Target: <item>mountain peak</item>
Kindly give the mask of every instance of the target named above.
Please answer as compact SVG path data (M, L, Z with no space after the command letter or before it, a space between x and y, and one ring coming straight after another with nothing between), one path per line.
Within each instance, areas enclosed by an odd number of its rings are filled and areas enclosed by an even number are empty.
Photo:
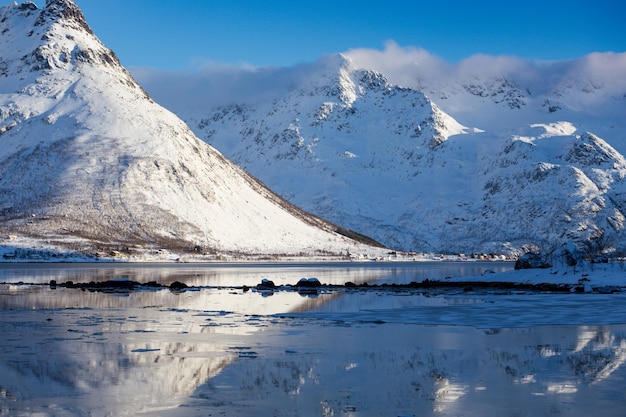
M369 70L356 69L350 59L346 56L342 54L334 54L324 56L318 59L311 69L308 85L305 89L310 89L312 94L324 96L337 99L345 106L349 106L360 96L371 90L377 90L386 88L390 86L388 80L381 74L375 71Z
M74 67L88 64L107 67L123 71L125 80L131 78L122 67L116 55L102 44L87 23L82 12L72 0L47 0L45 6L40 10L33 2L25 2L19 5L15 4L1 9L0 26L1 33L0 44L3 65L0 65L0 75L14 75L30 71L36 72L60 69L69 70Z
M146 253L143 248L171 248L199 256L199 247L210 260L225 253L233 256L279 254L338 254L371 249L336 232L337 226L306 213L279 197L208 145L200 141L180 119L150 99L119 62L114 54L93 34L76 4L69 0L47 0L45 7L39 10L32 2L0 8L0 213L0 235L14 234L25 248L35 239L45 240L50 246L62 251L107 252L111 249Z
M92 30L87 23L82 12L74 2L70 0L47 0L45 5L36 22L35 25L43 25L48 22L54 22L62 20L73 22L79 27L87 31L88 33L93 34Z
M339 53L337 54L331 54L323 56L317 60L318 64L326 69L335 71L343 69L351 72L354 68L351 60L343 54Z

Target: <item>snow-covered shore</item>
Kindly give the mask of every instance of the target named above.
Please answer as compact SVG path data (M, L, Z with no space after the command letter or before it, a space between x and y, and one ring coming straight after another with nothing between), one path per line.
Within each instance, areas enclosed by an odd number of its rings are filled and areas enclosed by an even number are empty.
M384 248L369 248L368 252L343 254L321 253L302 254L301 256L268 254L242 254L228 253L208 254L200 252L188 251L183 253L162 248L149 248L135 247L123 252L113 251L100 253L66 250L56 245L39 240L20 236L0 241L0 263L127 263L132 264L155 263L243 263L258 263L262 264L283 263L365 263L434 262L466 262L495 260L502 261L508 259L494 258L474 258L462 255L444 255L409 253L394 251ZM488 271L483 275L445 278L445 282L493 282L581 286L588 291L595 287L605 287L626 288L626 261L617 260L604 263L595 263L580 261L574 266L568 266L563 261L547 268L534 268L495 273ZM80 247L80 242L75 243Z
M304 264L357 263L365 265L369 263L384 264L392 264L412 262L465 262L470 263L476 260L458 256L434 256L430 254L409 254L394 252L384 249L374 249L369 253L347 255L313 254L296 257L292 256L229 254L210 255L199 253L187 253L183 254L164 249L151 250L145 249L135 249L130 253L110 252L98 256L79 252L64 252L56 248L30 242L30 246L0 244L0 263L84 263L103 264L110 263L136 265L151 263L212 264L281 264L300 263ZM504 283L566 285L585 291L614 291L626 289L626 262L620 260L603 263L578 262L576 266L568 266L564 263L544 268L537 268L496 272L489 270L482 275L470 276L451 276L439 281L446 283L462 282L475 283Z
M587 292L594 287L617 287L626 288L626 262L622 261L613 261L615 262L600 263L580 262L575 266L562 265L545 268L538 268L515 270L497 273L486 273L480 276L451 278L452 281L481 282L498 282L534 284L562 284L574 286L582 285Z

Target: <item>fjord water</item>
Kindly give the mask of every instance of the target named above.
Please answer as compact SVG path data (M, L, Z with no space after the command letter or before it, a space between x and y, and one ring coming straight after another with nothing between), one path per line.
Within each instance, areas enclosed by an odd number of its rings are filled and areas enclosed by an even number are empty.
M323 283L337 285L341 285L348 281L359 283L409 283L413 281L419 282L425 279L441 279L452 276L472 276L481 275L487 272L502 272L512 269L512 262L434 262L365 262L348 263L344 262L319 264L293 263L276 264L272 263L250 264L147 264L111 263L41 264L0 264L0 282L15 283L20 281L38 284L47 284L50 280L79 282L100 281L123 277L142 283L153 281L166 285L177 280L182 281L191 286L229 286L256 285L264 278L272 279L277 285L294 284L302 277L316 277Z
M622 294L570 294L389 291L385 289L326 291L314 296L293 291L267 292L243 291L242 285L253 286L265 277L279 284L294 283L301 277L317 277L324 283L367 282L407 282L511 269L508 263L452 263L372 264L317 265L0 265L0 416L105 416L109 415L190 416L224 415L233 416L272 415L299 416L443 416L620 415L626 402L623 386L626 379L626 297ZM47 284L50 280L86 282L124 277L141 282L154 281L165 284L178 280L199 287L182 293L163 289L105 293L27 284Z

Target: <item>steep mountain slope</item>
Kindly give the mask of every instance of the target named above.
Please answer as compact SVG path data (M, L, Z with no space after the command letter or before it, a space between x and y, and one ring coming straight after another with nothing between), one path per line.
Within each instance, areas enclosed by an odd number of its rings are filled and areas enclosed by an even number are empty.
M485 147L490 141L493 146L482 154L481 170L475 176L481 185L479 204L463 217L448 218L443 231L447 240L457 241L493 239L493 244L500 244L503 237L513 246L536 246L544 253L551 253L562 246L573 242L582 256L593 256L619 248L623 250L624 215L626 207L626 160L601 138L589 133L568 135L561 132L571 126L567 124L534 125L532 134L502 139L477 138L476 147Z
M187 118L188 123L204 139L220 149L247 169L271 183L274 190L286 198L321 216L330 216L334 221L365 234L371 233L393 246L409 247L397 219L407 208L403 194L421 168L421 163L452 134L463 132L464 128L442 112L422 94L413 90L390 86L380 74L369 71L355 71L343 56L330 56L307 68L299 68L300 83L294 85L287 94L259 104L238 104L219 108L205 115Z
M255 254L343 253L365 248L335 233L335 226L307 214L276 196L263 185L195 136L181 120L155 103L120 64L116 56L95 37L77 6L70 0L48 0L41 11L34 3L13 4L0 9L0 212L0 234L27 236L86 250L137 245L187 249Z
M561 113L528 97L527 90L503 78L478 78L440 85L428 95L439 98L448 110L456 111L471 128L464 127L420 91L391 84L382 74L366 69L356 69L345 56L322 57L317 63L279 70L267 84L280 87L272 97L266 90L263 95L216 107L201 106L194 96L195 108L176 108L177 102L165 103L181 114L198 136L222 151L281 194L303 208L372 237L389 246L417 251L518 253L537 247L547 252L572 243L585 255L624 249L625 165L622 155L601 138L580 128L607 119L566 106L569 90L561 92ZM562 120L561 115L575 119L580 126Z

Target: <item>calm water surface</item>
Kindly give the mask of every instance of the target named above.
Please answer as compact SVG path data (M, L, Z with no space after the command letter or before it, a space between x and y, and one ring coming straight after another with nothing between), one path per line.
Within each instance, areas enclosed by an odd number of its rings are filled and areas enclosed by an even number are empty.
M265 278L271 279L278 285L296 283L301 277L315 277L325 284L343 284L347 281L377 283L396 283L400 284L427 279L443 279L450 276L471 276L482 275L487 271L502 272L513 269L513 262L408 262L378 263L373 262L361 263L351 263L299 264L120 264L113 263L65 264L0 264L0 282L15 283L21 281L32 283L47 283L52 279L62 282L70 280L76 282L103 281L109 279L124 277L143 283L154 281L167 285L175 281L182 281L191 286L210 286L255 285Z
M338 291L309 296L292 292L262 293L226 287L257 284L264 277L281 284L294 283L301 277L316 277L326 283L341 284L347 282L398 283L509 270L511 263L455 264L411 264L215 266L199 265L0 265L0 407L0 416L380 416L621 416L626 402L624 386L626 379L626 297L622 294L483 294L369 291ZM165 289L124 293L101 293L18 283L46 284L49 280L98 281L122 277L143 282L155 281L165 284L178 280L202 288L178 293Z

